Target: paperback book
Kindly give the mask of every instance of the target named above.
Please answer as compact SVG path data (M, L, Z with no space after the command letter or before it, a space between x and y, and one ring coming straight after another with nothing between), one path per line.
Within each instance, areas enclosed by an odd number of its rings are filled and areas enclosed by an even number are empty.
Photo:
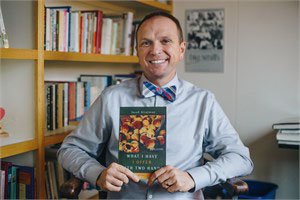
M142 179L148 179L151 173L166 165L166 138L167 134L166 125L166 107L121 107L120 110L119 144L119 163L138 175Z

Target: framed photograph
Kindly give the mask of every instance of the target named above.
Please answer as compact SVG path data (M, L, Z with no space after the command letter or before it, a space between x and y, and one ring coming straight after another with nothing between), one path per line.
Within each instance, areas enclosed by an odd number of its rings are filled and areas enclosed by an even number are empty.
M186 17L185 15L186 23L186 31L187 47L185 61L186 72L216 72L220 73L224 72L224 9L200 9L198 10L186 10Z

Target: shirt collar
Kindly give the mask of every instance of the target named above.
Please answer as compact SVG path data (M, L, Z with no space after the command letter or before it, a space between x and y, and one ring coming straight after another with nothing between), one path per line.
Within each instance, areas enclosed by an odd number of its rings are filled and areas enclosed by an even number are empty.
M146 78L144 74L143 73L139 80L139 85L140 93L142 97L147 97L145 98L155 96L155 94L147 88L144 84L145 81L147 81L153 84L154 85L156 84L154 84ZM179 82L178 78L177 73L176 73L172 80L168 82L168 83L161 87L163 88L173 86L173 85L176 86L177 90L176 91L177 94L179 83Z

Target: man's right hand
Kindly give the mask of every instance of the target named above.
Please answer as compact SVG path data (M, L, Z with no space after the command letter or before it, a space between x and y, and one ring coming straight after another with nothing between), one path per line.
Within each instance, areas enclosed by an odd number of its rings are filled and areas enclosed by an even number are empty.
M128 184L129 180L130 179L135 182L139 182L139 177L131 171L125 167L116 163L111 163L107 169L103 170L97 181L97 185L103 190L107 191L118 192L120 191L123 184Z

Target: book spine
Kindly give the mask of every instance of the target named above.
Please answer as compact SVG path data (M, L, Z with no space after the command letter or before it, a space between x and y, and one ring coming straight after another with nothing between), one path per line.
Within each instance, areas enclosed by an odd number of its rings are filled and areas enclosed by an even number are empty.
M45 25L45 50L49 50L48 51L52 49L50 49L50 45L51 39L50 41L51 29L50 31L51 23L51 19L50 14L51 10L48 8L46 8L46 13L45 18L46 16Z
M74 120L76 117L76 82L71 82L70 81L68 90L69 96L69 120Z
M5 197L5 171L3 170L0 171L1 172L0 177L0 199L4 199Z
M58 83L57 86L57 128L62 128L64 123L63 114L64 110L63 112L63 106L64 102L63 95L64 83Z
M126 12L125 25L126 23L125 28L124 45L125 50L124 54L128 56L130 55L131 43L131 36L132 28L133 18L133 14L132 12L128 12L127 14Z
M9 184L11 176L11 169L12 163L10 162L1 161L1 169L5 171L5 191L4 193L5 199L9 199L10 195L9 194L9 190L10 186L9 188L10 185Z
M69 121L68 120L68 109L69 111L68 106L68 83L64 83L63 95L64 103L63 107L64 113L64 119L63 126L68 126Z
M11 183L10 187L11 185L10 190L10 199L16 199L17 197L17 167L13 166L11 168Z
M90 90L90 82L84 82L84 110L85 112L89 109L91 101Z
M97 32L96 41L96 53L101 53L101 45L102 29L103 17L103 13L100 9L98 12L97 19L97 29L96 34Z

